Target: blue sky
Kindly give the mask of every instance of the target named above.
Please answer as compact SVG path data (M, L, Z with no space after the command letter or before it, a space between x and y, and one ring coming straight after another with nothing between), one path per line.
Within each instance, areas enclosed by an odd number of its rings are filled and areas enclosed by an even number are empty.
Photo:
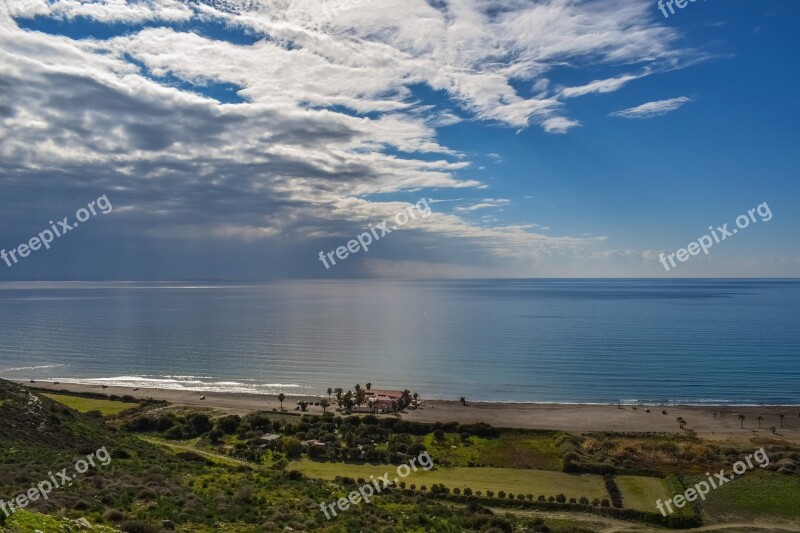
M0 83L6 96L0 104L0 188L0 247L10 250L105 193L115 209L9 267L0 261L0 279L263 279L287 277L796 277L800 271L800 244L797 237L800 106L797 101L799 37L792 24L800 15L800 1L697 1L665 19L652 1L439 1L328 0L188 3L162 0L149 2L10 2L0 13ZM431 200L432 213L326 270L317 258L319 251L329 252L424 197ZM666 273L657 257L673 252L766 201L773 215Z

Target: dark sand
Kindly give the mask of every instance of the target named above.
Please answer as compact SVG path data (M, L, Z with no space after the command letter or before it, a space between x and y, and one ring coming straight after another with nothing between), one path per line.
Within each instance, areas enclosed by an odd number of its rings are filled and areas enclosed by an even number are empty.
M534 404L478 403L467 402L466 406L454 401L430 400L417 409L407 411L401 415L406 420L424 422L452 422L468 423L483 422L499 427L563 430L573 432L605 431L622 432L680 432L676 417L683 417L687 422L687 427L707 438L730 439L749 439L755 437L766 437L800 441L800 406L638 406L636 410L629 406L582 404ZM131 388L110 386L104 389L99 385L91 385L44 382L28 383L21 384L54 391L91 392L112 395L131 395L140 399L152 398L176 404L212 408L230 412L279 409L279 402L275 396L241 393L202 392L178 390L143 388L135 392ZM288 397L284 403L284 409L293 414L298 397ZM308 413L318 414L322 412L321 407L309 406ZM780 429L778 414L784 414L784 428ZM743 430L737 414L742 414L746 417ZM764 419L759 430L757 418L760 414ZM775 436L769 429L772 425L778 428Z

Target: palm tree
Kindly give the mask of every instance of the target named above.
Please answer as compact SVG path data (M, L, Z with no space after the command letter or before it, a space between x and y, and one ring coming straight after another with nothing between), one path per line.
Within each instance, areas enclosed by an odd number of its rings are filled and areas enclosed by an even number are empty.
M341 387L339 387L334 390L337 399L337 403L340 407L342 404L342 395L344 391Z
M373 384L369 382L367 383L366 384L366 390L369 391L371 390L372 385Z
M757 418L758 422L758 427L761 428L761 423L763 419L763 416L759 415Z
M323 409L323 413L325 413L328 406L329 407L331 405L329 400L323 399L320 401L320 405L321 405Z
M411 398L411 394L409 390L405 389L402 393L401 400L403 407L407 406L410 402Z
M778 415L780 422L780 427L783 428L783 421L785 416L784 414L780 414Z
M328 399L329 401L333 392L333 389L330 387L328 387L327 391L328 397Z
M417 401L419 397L418 393L415 392L413 395L413 399L416 401Z
M280 403L280 407L282 411L283 409L282 404L286 397L283 393L281 393L278 395L278 399Z
M738 414L738 420L739 418L741 425L742 430L743 428L743 424L745 419L746 419L745 415Z
M359 386L361 385L356 385L354 398L357 405L360 406L363 404L366 398L366 394L364 390Z
M352 407L354 402L353 401L353 392L348 390L344 395L343 398L343 405L345 410L349 412Z

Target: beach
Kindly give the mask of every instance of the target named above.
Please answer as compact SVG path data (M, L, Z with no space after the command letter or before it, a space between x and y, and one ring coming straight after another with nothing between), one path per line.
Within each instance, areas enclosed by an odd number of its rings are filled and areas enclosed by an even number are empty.
M621 410L617 405L583 404L550 404L469 402L465 405L455 401L427 400L419 408L407 410L400 415L405 420L429 423L456 421L463 424L483 422L498 427L533 429L560 430L577 433L602 431L621 432L681 432L676 420L679 416L687 421L686 430L693 430L705 438L746 440L754 438L773 438L800 442L800 406L732 406L638 405L636 409L629 405L623 405ZM67 391L77 393L96 393L119 396L130 395L138 399L164 400L173 404L209 408L231 413L243 413L255 410L280 410L280 404L276 396L227 392L205 392L149 388L141 388L137 391L124 387L63 383L41 382L21 384L50 392ZM320 397L287 397L282 406L288 413L295 413L296 402L301 399L318 401ZM322 414L322 407L310 405L307 412L311 414ZM783 429L780 428L779 414L784 414ZM762 416L761 429L758 428L757 416ZM744 429L739 418L740 414L745 416ZM770 430L771 425L778 428L774 436Z

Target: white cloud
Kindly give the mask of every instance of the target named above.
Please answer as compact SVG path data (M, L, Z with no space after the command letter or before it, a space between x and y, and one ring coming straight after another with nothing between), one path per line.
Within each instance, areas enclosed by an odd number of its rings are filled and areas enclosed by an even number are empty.
M629 74L612 78L593 81L583 86L562 88L559 92L560 96L564 98L569 98L587 95L597 93L607 93L616 91L622 87L630 81L640 78L643 75L633 75Z
M638 106L612 113L611 116L617 116L625 118L648 118L663 115L672 111L676 110L691 100L687 97L679 97L670 99L649 102Z
M118 216L131 226L147 226L140 234L177 239L203 235L249 242L290 237L301 239L351 233L353 227L395 213L401 205L375 196L438 189L483 188L486 184L462 173L473 165L461 152L440 142L437 129L468 119L521 130L534 124L549 133L566 133L580 122L566 117L568 97L610 91L628 81L625 77L594 82L547 96L555 67L624 64L642 68L678 60L677 31L653 22L652 6L641 0L550 1L454 0L446 3L421 0L210 0L188 3L171 0L148 1L10 0L0 5L0 148L9 199L27 187L57 186L62 199L91 190L117 190ZM550 247L567 250L600 242L593 238L543 236L524 225L479 226L456 215L436 213L423 225L409 226L409 237L459 240L500 256L526 256ZM129 25L114 38L78 39L21 29L16 22L36 16L70 22L81 16L98 24ZM221 83L234 85L242 103L220 103L209 89ZM418 85L437 91L439 106L419 102ZM3 217L30 211L30 206L1 201ZM459 209L464 212L505 205L507 201L490 199ZM519 82L542 93L532 97L518 92ZM220 31L201 31L212 21Z

